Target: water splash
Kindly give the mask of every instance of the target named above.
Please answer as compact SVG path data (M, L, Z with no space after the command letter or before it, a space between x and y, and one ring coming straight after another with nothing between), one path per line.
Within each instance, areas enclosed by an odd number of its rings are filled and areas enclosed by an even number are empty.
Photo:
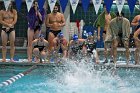
M95 65L94 63L85 61L84 60L80 60L81 62L70 60L66 62L65 63L65 68L63 70L59 68L57 69L55 68L56 71L58 71L56 75L55 82L56 91L61 90L61 92L56 92L59 93L65 93L66 91L66 89L70 91L66 93L99 93L122 93L126 92L129 93L126 88L125 85L121 79L120 77L115 74L116 67L114 66L110 67L102 66ZM60 87L56 87L56 85L58 86Z
M126 82L120 78L120 77L117 73L116 65L108 66L102 65L98 65L93 62L92 61L91 59L87 58L83 58L79 60L74 60L68 59L63 61L62 66L49 67L45 68L39 68L32 74L21 79L21 82L17 83L16 82L13 84L13 88L6 88L9 89L4 92L9 93L6 91L10 91L10 93L20 93L22 92L27 93L31 92L29 93L137 93L136 90L134 90L128 89Z

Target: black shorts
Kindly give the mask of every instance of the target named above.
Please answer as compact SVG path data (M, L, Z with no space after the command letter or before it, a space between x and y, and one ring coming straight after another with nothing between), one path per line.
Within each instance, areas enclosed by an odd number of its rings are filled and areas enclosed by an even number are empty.
M13 28L10 28L9 31L6 31L6 28L2 28L2 30L6 32L8 34L9 34L16 29Z
M118 33L118 37L121 39L122 39L123 33Z
M104 34L106 34L106 31L103 31Z
M57 37L58 33L62 32L61 31L61 30L56 31L52 30L49 31L54 34L55 37Z

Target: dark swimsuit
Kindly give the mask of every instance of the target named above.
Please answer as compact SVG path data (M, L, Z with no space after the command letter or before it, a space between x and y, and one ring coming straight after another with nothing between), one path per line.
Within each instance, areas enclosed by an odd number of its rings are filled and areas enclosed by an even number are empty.
M6 28L2 28L2 30L6 32L7 34L11 34L9 33L15 30L14 28L10 28L9 31L6 31Z
M79 50L82 50L84 43L81 44L77 45L79 46L72 46L71 49L74 54L77 54Z
M72 46L71 48L73 53L76 54L78 53L78 50L80 50L78 46Z
M87 48L88 49L90 49L86 51L89 53L94 53L92 52L95 48L96 50L96 43L94 42L95 43L86 42L86 44L85 44Z
M103 31L104 34L106 34L106 31Z
M46 46L44 44L41 46L38 45L38 43L37 41L37 45L34 46L34 48L38 48L40 52L43 51Z
M52 30L49 31L54 34L55 38L58 34L59 33L61 32L61 30L56 31Z

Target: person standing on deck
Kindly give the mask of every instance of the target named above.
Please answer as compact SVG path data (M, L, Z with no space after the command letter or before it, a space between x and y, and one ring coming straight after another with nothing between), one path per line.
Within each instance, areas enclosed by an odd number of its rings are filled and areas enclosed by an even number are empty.
M65 19L63 14L59 12L58 13L59 7L57 3L54 7L53 12L49 14L48 15L46 19L46 23L45 21L46 25L47 28L48 26L50 31L49 34L48 39L49 43L49 47L50 53L53 49L53 44L52 40L56 37L57 37L58 33L60 33L63 26L64 28L65 24Z
M117 12L117 17L113 18L110 23L108 30L108 33L105 39L105 43L111 42L111 44L113 48L113 60L115 64L117 61L117 49L118 43L122 40L123 43L126 50L126 62L128 65L129 61L130 52L129 49L129 45L130 29L130 23L128 19L124 17L124 13L121 13Z
M37 38L38 38L38 37L41 32L41 27L43 23L45 16L45 12L44 8L41 10L39 10L38 2L36 1L33 2L33 8L32 6L29 12L27 17L28 23L28 29L27 33L28 37L28 45L27 49L28 61L31 62L32 60L32 41Z
M13 59L15 52L15 43L14 45L15 41L15 32L14 25L16 24L17 20L17 11L14 9L13 8L12 1L9 5L7 10L1 10L0 13L0 22L2 25L1 37L2 39L2 62L6 62L6 53L7 51L6 46L8 42L8 38L10 42L10 58L11 56L10 61L13 62L14 62L14 59Z
M101 30L102 27L103 29L103 39L105 42L106 33L107 35L107 30L109 26L111 19L114 19L112 18L116 17L115 13L112 12L108 13L106 9L106 5L104 3L103 6L104 11L99 15L95 24L96 28L97 26L98 34L98 38L97 36L99 42L101 38L100 32ZM108 52L107 54L108 50L107 52L107 46L104 42L104 50L105 48L104 53L105 59L104 63L107 63L108 62L107 58L108 56Z

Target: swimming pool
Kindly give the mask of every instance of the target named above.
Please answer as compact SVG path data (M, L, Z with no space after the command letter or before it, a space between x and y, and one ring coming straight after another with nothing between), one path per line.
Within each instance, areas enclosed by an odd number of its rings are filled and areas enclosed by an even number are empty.
M121 67L114 70L112 66L108 66L96 65L92 63L80 63L76 64L71 62L70 63L60 64L54 65L56 64L49 64L45 66L37 66L37 68L32 71L27 75L26 75L10 85L0 88L0 93L139 93L140 91L140 81L139 77L140 77L139 71L140 73L140 68L131 68ZM8 66L6 67L1 69L0 72L4 73L0 76L0 82L4 81L12 76L22 72L26 70L32 66ZM116 74L111 74L114 72Z

